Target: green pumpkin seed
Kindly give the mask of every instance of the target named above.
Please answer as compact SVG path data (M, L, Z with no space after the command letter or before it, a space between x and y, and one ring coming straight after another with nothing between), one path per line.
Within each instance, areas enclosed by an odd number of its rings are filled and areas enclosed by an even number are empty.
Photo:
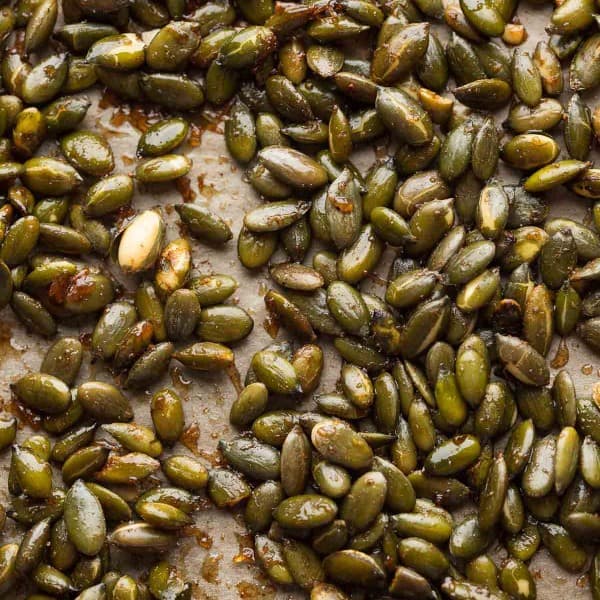
M443 47L437 36L430 32L429 35L429 40L426 51L417 67L417 75L426 87L436 92L441 92L444 88L448 79L448 66Z
M49 249L57 252L61 252L69 254L85 254L91 250L91 244L88 238L71 227L49 223L41 223L39 240Z
M26 74L21 85L20 94L23 100L29 104L43 104L48 102L58 95L67 77L68 71L67 54L56 54L41 61Z
M265 304L270 314L275 316L280 321L283 326L287 328L298 336L310 340L314 340L316 336L309 320L296 305L289 300L283 295L278 293L273 290L269 290L264 298Z
M147 523L139 522L134 522L118 526L110 535L109 541L118 547L132 551L143 552L150 552L163 551L168 549L175 543L176 539L172 534L155 528Z
M126 175L116 175L114 176L105 178L95 184L87 191L85 200L84 209L87 216L94 217L101 217L116 211L130 203L133 196L134 189L132 179Z
M447 181L451 181L461 176L468 167L471 160L471 153L472 145L475 134L474 124L470 121L466 121L454 129L453 129L443 142L440 152L440 175Z
M528 461L535 439L535 429L531 419L527 419L514 427L510 434L504 454L507 466L508 473L512 476L520 473L525 467Z
M0 257L8 267L13 267L23 262L36 245L38 241L39 237L40 224L37 218L32 216L25 216L15 222L8 230L0 248Z
M319 384L321 375L323 368L323 353L320 347L314 344L305 344L296 351L292 357L292 364L296 373L302 393L309 394L315 391Z
M409 537L401 540L398 546L398 553L401 561L407 566L415 570L422 575L430 579L439 580L444 576L449 567L448 561L441 551L433 544L417 537Z
M244 164L250 161L253 157L256 151L257 143L255 122L251 112L243 102L237 101L231 109L229 119L226 123L225 130L225 137L227 145L229 151L235 159Z
M145 454L137 452L131 452L127 454L121 455L110 454L102 469L95 474L95 478L98 482L108 484L122 484L139 481L143 480L160 468L160 464L154 459Z
M547 388L536 388L524 386L519 388L517 398L520 412L525 416L532 419L535 426L542 430L549 430L554 423L555 417L551 394Z
M338 15L330 17L322 17L314 21L307 29L308 34L317 41L321 43L325 43L350 38L368 29L368 25L362 25L353 19L342 15Z
M440 445L430 453L425 462L425 468L430 474L438 476L446 476L456 474L469 466L478 458L480 451L480 445L477 439L473 436L468 435L462 436L462 435L451 439Z
M31 409L48 414L58 414L64 412L71 400L70 393L68 387L62 380L55 376L43 373L32 373L21 378L11 387L18 399Z
M314 115L310 104L303 94L297 89L290 80L281 75L273 75L266 80L266 91L268 99L280 115L292 121L303 123L311 120Z
M301 427L297 425L288 433L282 446L281 453L281 470L282 476L281 480L284 491L289 496L297 495L302 493L306 487L310 470L310 444Z
M57 326L51 314L45 309L41 303L32 297L20 291L14 291L10 304L12 309L20 320L29 330L38 332L47 337L52 337L56 332Z
M384 571L378 563L369 555L356 550L347 549L338 551L327 556L323 562L323 566L325 573L335 581L342 584L357 585L363 587L373 586L377 587L381 584L385 577Z
M235 438L229 443L220 440L219 448L229 463L243 473L253 478L262 480L275 479L279 477L280 471L280 459L279 452L270 446L257 440L248 440L241 438Z
M552 12L551 21L554 31L563 34L570 34L578 32L588 27L593 20L593 4L589 2L577 2L569 1L563 6L558 7Z
M358 532L363 531L369 527L382 509L387 495L387 481L382 473L371 471L358 478L352 486L341 507L340 515L346 522L352 531Z
M173 357L189 368L201 371L207 371L215 369L222 369L226 368L233 363L233 352L227 347L219 343L207 342L199 342L174 353Z
M552 235L561 229L568 228L572 234L577 248L578 256L583 260L591 260L597 258L600 250L598 243L600 239L592 229L569 219L559 218L549 219L545 224L545 228L550 235Z
M486 587L491 590L496 590L498 585L497 582L498 570L494 562L488 557L490 556L484 554L470 561L465 568L465 573L469 581Z
M449 549L452 556L456 558L460 558L468 560L475 557L486 549L494 537L494 532L490 531L484 532L479 526L477 515L472 515L467 517L455 527L450 538L449 545Z
M314 426L311 433L311 440L313 444L325 459L345 467L353 469L365 468L369 465L372 458L372 450L368 445L358 434L342 421L328 419Z
M369 317L366 305L360 294L352 287L348 284L343 282L337 281L329 285L327 292L327 305L334 317L347 332L354 334L364 336L368 331L368 323Z
M92 337L92 349L95 355L100 356L106 360L111 359L114 355L118 346L126 334L128 330L136 321L136 313L135 309L131 304L123 302L116 302L107 306L103 314L99 320L94 330Z
M139 497L138 502L154 502L165 503L178 508L187 513L191 513L197 506L197 499L190 492L174 487L159 486L150 490Z
M579 468L582 476L586 483L595 489L599 487L599 473L600 449L597 442L587 435L582 442L579 457Z
M453 426L459 426L463 424L467 417L467 406L459 390L457 379L454 372L447 371L442 368L438 375L435 387L435 399L440 414L446 422Z
M46 43L48 40L56 23L58 12L58 3L54 0L46 0L37 4L27 22L27 26L25 32L25 47L28 52L34 51Z
M286 499L274 510L274 517L282 526L303 529L312 529L330 523L334 519L337 512L337 507L334 501L323 496L308 494L293 496Z
M47 461L39 457L32 451L24 447L13 446L12 463L17 484L24 493L32 498L41 499L47 498L51 495L52 489L52 471L50 466Z
M96 555L103 546L106 535L106 525L102 508L99 501L80 479L73 484L67 495L65 501L65 509L64 516L66 528L70 539L81 553L91 556Z
M148 347L151 341L153 333L153 328L151 323L146 321L139 321L128 329L116 350L113 360L113 364L116 369L123 369L132 365L144 352Z
M548 382L549 376L548 368L544 359L536 350L527 343L512 336L507 336L497 335L496 340L499 357L509 371L518 379L522 382L528 385L544 385Z
M219 58L223 65L228 68L243 69L251 66L266 56L269 52L273 51L275 44L275 38L273 32L266 27L259 26L255 26L244 29L233 36L222 45L219 54Z
M343 497L348 493L351 487L351 481L350 474L342 467L326 461L319 461L312 467L312 475L314 480L322 494L335 499Z
M84 118L91 104L87 98L75 98L71 96L59 98L44 108L42 112L49 133L56 135L75 129ZM73 69L72 63L69 68L71 73Z
M386 85L394 83L413 69L425 53L428 43L429 23L414 23L405 26L387 40L385 44L378 45L373 56L371 71L371 76L376 83Z
M259 532L267 530L273 519L272 513L283 500L284 496L281 484L277 482L264 482L256 487L252 492L245 509L244 516L245 523L252 532Z
M310 206L308 203L300 201L281 201L277 202L273 202L253 210L247 213L244 220L244 224L249 231L256 233L266 233L280 230L290 226L303 216L309 210Z
M514 92L521 101L529 106L534 106L538 104L541 98L542 92L542 81L540 73L530 54L518 48L517 48L513 55L512 67L513 83Z
M366 181L366 191L363 197L363 213L368 220L373 209L379 206L385 207L391 203L398 180L395 170L389 162L384 161L375 163L368 175Z
M375 233L373 225L365 225L359 231L356 238L352 244L344 249L340 254L337 260L336 277L350 284L356 284L367 276L376 266L383 252L383 242Z
M134 34L125 33L125 34L110 35L102 38L95 42L90 48L85 59L90 63L113 70L122 71L126 71L138 69L144 62L144 44L140 37Z
M362 217L362 205L358 188L354 176L347 167L335 180L328 189L325 204L325 217L327 221L327 228L331 239L338 249L344 249L352 245L356 240L359 234Z
M4 261L0 261L0 282L1 286L0 299L0 308L3 308L8 305L11 299L14 287L11 271Z
M188 287L196 293L201 306L209 306L222 303L234 293L238 286L237 282L233 277L223 274L216 274L203 276L191 279L188 283Z
M133 415L128 399L121 393L119 389L111 384L97 381L89 381L80 385L77 389L77 399L88 414L94 418L102 422L110 422L114 421L121 422L131 420Z
M67 23L59 30L55 34L58 39L69 47L70 50L78 54L85 52L97 41L112 35L118 34L117 29L111 25L101 23L85 22L79 23Z
M452 532L452 521L450 515L442 510L439 514L433 511L427 512L400 513L392 517L391 524L397 532L399 534L404 537L418 537L435 544L440 544L444 543L449 539Z
M106 431L127 449L131 451L142 452L156 458L162 453L162 446L155 436L153 431L146 427L134 424L120 423L105 424L101 427Z
M430 142L433 137L433 131L430 117L419 104L403 91L391 88L380 88L375 103L377 113L386 127L399 141L416 146L420 146Z
M578 92L596 87L600 82L600 73L597 68L594 58L596 55L600 42L600 35L594 34L584 40L581 44L577 43L576 52L570 65L569 76L569 81L571 89Z
M472 170L475 176L483 181L489 179L495 172L498 160L499 152L499 144L498 135L494 121L488 117L482 126L476 134L473 140L471 162Z
M19 546L18 552L15 559L14 569L22 576L29 574L42 560L45 548L50 538L51 524L51 520L47 517L34 525L25 534Z
M187 136L189 130L189 126L188 122L180 118L171 118L159 122L147 129L142 135L138 143L137 150L138 154L145 156L159 156L171 152L183 143Z
M118 71L108 68L100 67L96 65L95 70L98 80L120 96L132 101L140 101L144 98L141 86L140 74L138 72Z
M480 4L469 2L469 0L461 0L461 7L466 17L473 27L474 27L483 34L490 37L494 37L499 36L503 33L505 25L505 19L494 3L488 3Z
M327 181L327 176L324 169L306 155L293 149L282 146L270 146L260 151L258 157L275 177L285 183L301 190L308 190L318 188L324 185Z
M258 143L262 147L273 145L288 145L287 139L283 133L282 134L283 122L275 114L267 112L268 113L259 113L256 118L256 134Z
M306 77L308 68L308 61L307 52L302 41L298 39L292 38L283 45L280 50L279 56L281 71L290 81L296 85L300 84ZM315 46L315 48L323 48L325 52L329 49L325 47ZM313 54L318 56L318 51L314 50ZM256 19L256 13L252 16Z
M164 73L153 73L155 74L142 75L139 80L139 86L143 94L149 98L153 98L155 102L168 107L183 111L193 110L201 106L204 102L205 96L202 87L195 81L185 76L176 74ZM179 158L177 163L174 158L173 160L183 171L183 157ZM207 80L207 96L210 88Z
M254 382L245 387L231 406L230 415L230 422L235 425L240 426L248 425L252 422L265 411L268 400L268 391L265 385L260 382Z
M283 556L283 549L281 544L272 540L265 535L256 535L254 540L259 563L273 582L283 584L292 584L294 580Z
M575 476L579 458L580 446L580 442L578 432L572 427L568 426L563 428L557 437L556 444L555 475L555 488L558 495L562 495Z
M283 394L291 394L298 391L298 379L294 368L290 361L276 352L268 350L264 350L255 354L252 360L252 368L258 379L264 383L271 392Z
M510 128L518 134L523 134L532 129L546 131L553 129L562 120L563 109L561 103L554 99L548 98L541 100L539 104L535 107L529 107L524 104L516 104L509 112L507 123Z
M192 166L192 161L186 155L171 154L168 154L157 157L147 159L136 167L135 178L144 183L160 183L170 181L186 175L190 170Z
M180 488L196 492L203 489L207 486L208 478L208 471L199 461L192 457L180 455L173 455L162 462L162 469L169 481ZM176 519L178 527L186 523L180 518ZM170 528L163 524L162 528ZM158 525L156 519L153 524ZM147 521L151 522L147 517Z
M508 482L508 471L506 463L503 456L499 455L493 461L487 476L486 481L480 495L478 516L479 526L482 530L487 531L493 528L501 517L504 504L507 496Z
M468 107L476 109L489 108L497 109L502 107L509 101L512 91L510 85L504 80L497 78L491 78L487 79L477 79L464 84L454 90L454 94L457 99Z
M174 21L161 28L147 45L145 52L146 63L153 69L160 71L177 71L195 51L200 41L197 24L183 21Z
M554 140L549 136L543 134L531 133L524 133L514 137L502 147L502 157L505 162L516 168L527 170L541 167L550 163L558 156L559 150L558 146Z
M291 539L286 539L283 543L283 557L289 571L295 583L302 588L308 590L314 587L315 584L324 580L324 574L320 559L310 547L298 541Z
M525 190L529 192L540 192L548 190L569 181L574 178L585 170L589 163L571 159L567 160L558 161L541 168L535 172L525 181L524 186Z
M377 371L383 369L387 363L387 359L381 352L370 346L348 338L335 338L334 345L339 354L346 360L353 363L362 368L364 368L368 371Z
M68 134L61 139L61 150L69 162L79 171L99 177L106 175L112 171L114 167L114 157L110 146L105 139L93 132L89 131L79 131Z
M68 570L74 566L78 558L78 552L75 546L69 539L64 519L59 519L52 527L50 537L50 561L53 566L60 570Z
M530 459L523 473L522 485L525 492L528 496L535 497L540 497L544 496L553 488L555 481L555 467L556 439L551 435L535 443L533 447Z
M542 284L534 287L526 301L523 318L524 337L529 344L543 356L547 354L552 340L554 329L553 312L552 302L549 290Z
M585 160L589 154L592 138L592 134L591 117L589 109L580 98L578 94L574 94L571 98L567 106L566 115L566 122L564 130L564 137L566 146L570 156L574 159L581 160Z
M230 240L233 236L229 225L213 212L206 208L196 204L183 204L175 207L183 222L189 229L191 234L202 241L215 244L223 244Z
M536 586L535 581L525 563L517 559L511 558L502 568L500 572L500 584L503 590L512 597L516 597L524 599L532 598L536 598Z
M63 462L69 458L76 451L92 442L94 438L95 425L82 425L73 429L65 434L54 444L50 457L59 462Z
M543 543L553 557L562 567L571 572L576 572L583 568L587 558L585 551L573 540L562 526L551 523L541 523L538 525Z

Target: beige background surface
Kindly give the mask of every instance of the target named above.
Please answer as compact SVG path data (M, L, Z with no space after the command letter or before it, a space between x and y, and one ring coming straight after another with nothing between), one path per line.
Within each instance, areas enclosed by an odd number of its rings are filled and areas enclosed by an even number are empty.
M250 539L245 534L240 515L217 511L207 504L194 515L196 525L168 556L195 585L194 599L264 599L301 597L291 590L278 590L261 576L253 561ZM235 394L235 377L227 374L196 374L177 367L174 360L169 378L144 393L128 393L134 405L137 423L149 423L149 400L153 392L165 385L172 385L185 400L186 423L198 434L195 452L208 466L218 459L215 449L218 439L231 435L227 415ZM243 170L231 162L223 142L222 127L215 115L206 114L214 125L193 136L195 148L188 144L180 149L192 158L194 164L189 180L197 201L227 217L236 236L239 231L244 212L261 202L243 178ZM223 249L216 250L193 241L194 264L198 273L227 273L236 277L241 284L233 300L251 313L255 321L255 329L249 338L235 347L237 369L243 378L252 353L270 342L271 338L264 327L265 313L262 297L269 286L266 270L250 273L237 262L235 239ZM9 308L0 313L0 401L7 403L10 399L9 384L26 372L37 370L48 342L26 332L15 320ZM131 111L126 107L97 109L97 97L82 127L103 131L113 147L117 161L115 172L132 172L135 166L135 149L140 132L131 125ZM575 600L590 597L585 578L567 574L542 550L532 559L531 568L537 579L538 598L545 600L564 598ZM181 194L171 185L150 188L137 187L133 205L135 209L160 206L169 224L167 240L179 237L172 205L182 202ZM600 375L598 360L574 339L568 339L570 358L568 367L576 379L579 394L590 394ZM531 34L526 46L533 48L540 38L541 27L548 23L548 9L522 5L518 15ZM552 213L585 217L588 204L561 187L552 198ZM329 391L334 387L339 371L339 361L325 342L326 364L321 390ZM99 364L90 365L90 357L87 351L78 382L92 379L111 380L112 376ZM7 502L6 480L8 451L0 457L0 503ZM73 327L61 326L59 335L77 335L91 332L93 323L84 320ZM372 160L372 151L363 148L355 160L364 172ZM115 553L123 570L133 569L142 562ZM9 519L6 530L0 537L0 543L6 543L18 534ZM389 249L378 273L385 278L391 253ZM114 276L132 291L134 282L125 280L118 270L113 269ZM18 432L18 441L23 440L30 432L24 428ZM381 294L385 291L381 284L368 284ZM191 452L182 445L176 445L175 452ZM24 592L20 589L15 597L24 597ZM593 107L594 99L586 98Z

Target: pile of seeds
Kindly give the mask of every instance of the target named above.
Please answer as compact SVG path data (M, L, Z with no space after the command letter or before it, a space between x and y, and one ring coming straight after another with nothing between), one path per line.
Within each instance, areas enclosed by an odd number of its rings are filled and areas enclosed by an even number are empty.
M379 598L534 599L537 585L526 564L542 544L566 571L588 574L592 598L600 598L600 406L598 397L577 394L568 370L553 375L546 360L554 339L575 334L593 349L600 350L600 175L588 160L595 135L600 137L600 110L591 111L581 94L600 85L600 38L593 0L558 1L533 55L518 47L527 37L512 0L316 0L304 3L230 0L18 0L0 8L0 30L4 47L0 104L0 308L8 305L28 330L52 338L59 323L75 320L91 330L91 354L115 375L115 383L77 380L85 351L81 339L63 337L52 344L39 370L16 379L11 391L22 409L38 417L43 431L16 442L17 420L6 413L0 421L0 448L13 447L7 484L12 500L0 513L24 527L21 542L0 545L0 593L8 595L25 580L37 588L30 600L71 597L87 600L186 600L194 591L173 566L155 556L176 544L204 493L220 508L240 507L254 539L256 559L273 583L300 586L314 600ZM216 251L234 237L228 223L199 203L176 205L182 235L168 242L162 209L135 211L135 186L177 182L193 167L180 148L190 132L187 118L208 106L227 108L224 141L264 203L247 213L237 240L239 260L248 269L265 268L276 285L264 297L267 310L293 341L278 341L255 353L229 418L241 435L218 443L227 467L207 469L198 459L176 452L185 425L182 402L172 388L154 392L150 405L153 428L134 424L129 390L147 390L167 372L172 359L200 373L232 367L235 344L252 333L253 318L229 300L239 285L225 273L193 276L192 237ZM100 84L124 101L157 105L165 116L141 134L134 176L117 173L112 148L102 134L78 128L92 103L80 93ZM549 215L546 192L562 186L593 204L590 224ZM325 364L320 342L327 336L343 360L338 388L302 404L316 392ZM148 577L137 581L111 562L111 547L145 555ZM383 299L364 290L389 247L395 249ZM355 149L376 146L378 157L364 177L350 160ZM496 177L500 161L523 178L509 186ZM135 278L137 289L118 286L110 270ZM503 134L489 112L507 108ZM498 543L506 549L499 562L485 553ZM563 103L563 87L573 92Z

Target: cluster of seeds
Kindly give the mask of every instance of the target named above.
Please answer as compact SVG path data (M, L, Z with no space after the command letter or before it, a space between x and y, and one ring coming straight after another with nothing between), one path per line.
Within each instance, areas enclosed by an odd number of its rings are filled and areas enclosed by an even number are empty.
M577 393L568 370L552 371L546 361L554 340L574 334L600 352L600 171L588 162L595 136L600 137L600 110L590 111L584 94L600 85L600 38L593 0L557 1L545 36L530 53L519 47L527 37L512 0L319 0L291 3L268 0L18 0L0 8L2 44L0 114L0 299L30 331L52 339L61 321L91 325L91 356L115 375L115 383L77 380L85 351L82 340L66 336L53 342L38 372L21 375L10 387L16 403L36 417L44 431L17 442L17 420L5 413L0 421L0 448L13 447L7 484L11 499L0 515L24 527L20 542L0 545L0 593L9 595L26 581L37 588L29 600L76 597L80 600L188 600L194 587L155 553L168 552L192 522L203 491L218 508L242 508L258 563L274 584L299 586L314 600L385 598L472 600L536 599L536 581L527 564L541 545L570 573L587 573L592 598L600 599L600 400L591 393ZM172 359L197 372L232 368L235 344L252 334L253 318L229 300L239 285L229 274L196 274L190 236L217 251L234 237L223 217L197 202L177 205L181 236L169 241L162 207L135 212L135 187L181 181L193 164L180 150L191 128L186 118L206 105L228 109L224 135L228 150L265 203L246 213L237 239L239 260L249 271L266 268L276 287L265 292L265 308L291 339L275 342L254 354L229 419L241 434L218 444L225 466L208 469L191 456L162 451L177 444L186 426L182 401L169 387L155 392L149 404L153 428L136 424L128 390L148 390L167 373ZM124 101L156 105L164 116L140 135L134 174L116 174L114 153L104 135L79 128L92 103L80 93L99 84ZM559 188L575 202L593 201L590 223L549 215L548 191ZM308 401L320 386L327 337L343 361L337 387ZM145 555L147 577L137 579L116 569L111 547ZM350 159L364 147L375 146L377 157L364 177ZM390 250L394 253L382 297L368 291ZM510 185L497 177L500 164L523 177ZM504 133L490 112L505 110Z

